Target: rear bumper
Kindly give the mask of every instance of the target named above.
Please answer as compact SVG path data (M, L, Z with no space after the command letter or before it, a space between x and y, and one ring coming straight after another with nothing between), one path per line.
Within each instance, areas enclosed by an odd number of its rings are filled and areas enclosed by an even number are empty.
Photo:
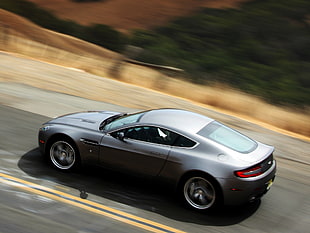
M267 193L272 185L275 178L276 170L276 162L274 159L273 165L268 171L261 175L256 177L246 178L238 178L238 177L231 179L220 179L219 181L222 187L226 187L222 190L223 192L224 205L238 205L253 201L260 198Z

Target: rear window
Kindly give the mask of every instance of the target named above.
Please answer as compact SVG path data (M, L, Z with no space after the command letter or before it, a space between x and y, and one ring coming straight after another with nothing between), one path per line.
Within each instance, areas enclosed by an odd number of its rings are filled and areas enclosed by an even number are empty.
M244 135L218 122L215 121L207 125L198 132L198 134L204 137L212 140L229 148L241 153L247 153L251 152L256 149L257 145L257 143L251 139Z

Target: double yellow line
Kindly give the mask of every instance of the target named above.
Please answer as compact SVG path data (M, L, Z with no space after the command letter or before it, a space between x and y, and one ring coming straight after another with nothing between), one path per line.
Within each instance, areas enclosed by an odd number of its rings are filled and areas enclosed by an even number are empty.
M184 233L184 232L171 227L130 214L114 209L92 201L87 200L59 191L39 185L17 178L8 175L0 172L0 182L5 184L19 188L27 191L33 193L53 199L62 202L96 213L103 216L108 217L121 222L146 230L153 232L160 233Z

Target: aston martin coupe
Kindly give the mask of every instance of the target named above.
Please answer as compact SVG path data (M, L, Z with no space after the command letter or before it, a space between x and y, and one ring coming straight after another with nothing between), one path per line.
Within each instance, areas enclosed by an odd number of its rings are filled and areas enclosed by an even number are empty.
M93 111L70 114L53 119L43 124L39 131L39 146L42 153L46 155L53 166L60 170L70 170L87 163L98 165L104 168L116 170L145 177L154 177L173 187L182 198L185 204L194 209L203 210L209 209L220 203L231 205L237 205L258 199L268 191L274 180L276 171L276 163L273 156L274 147L260 143L221 123L203 115L179 109L156 109L131 114L106 111Z

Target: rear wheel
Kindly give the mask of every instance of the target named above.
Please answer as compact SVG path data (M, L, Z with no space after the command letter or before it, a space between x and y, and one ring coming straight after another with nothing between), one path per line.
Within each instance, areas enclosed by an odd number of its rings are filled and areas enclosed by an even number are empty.
M213 182L209 179L203 176L191 176L184 180L183 185L182 195L186 205L192 208L199 210L205 210L210 209L210 208L215 206L218 196L217 198L218 194L216 187Z
M53 166L60 170L71 170L79 165L79 158L78 151L73 143L68 140L58 139L51 143L51 145L49 148L49 159Z

